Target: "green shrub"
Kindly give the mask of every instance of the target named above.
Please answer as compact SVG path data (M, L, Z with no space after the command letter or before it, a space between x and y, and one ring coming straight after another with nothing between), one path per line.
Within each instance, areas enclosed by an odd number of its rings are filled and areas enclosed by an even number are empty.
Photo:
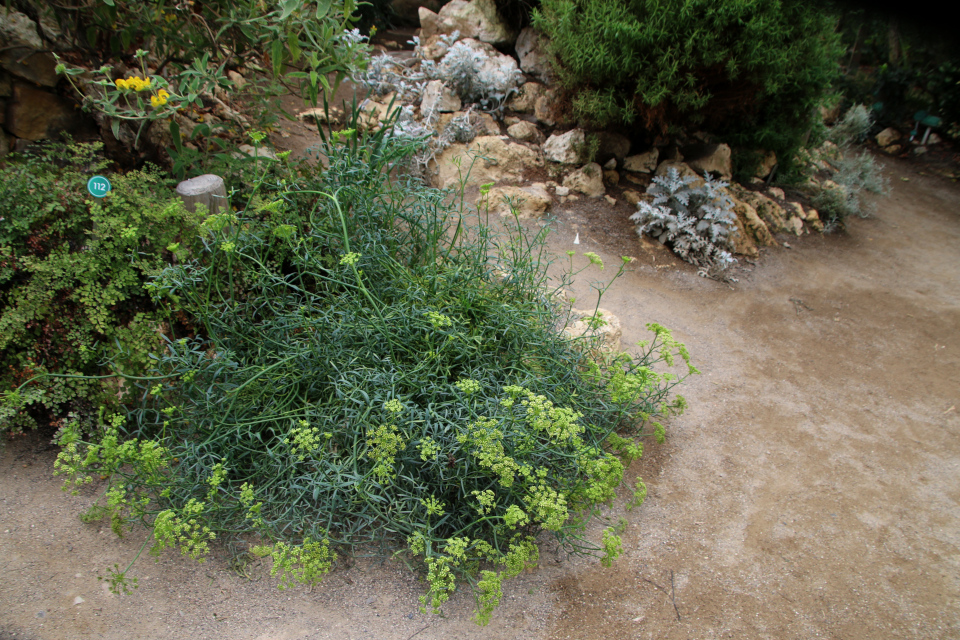
M156 348L159 319L143 287L148 277L159 272L176 253L183 257L197 223L156 173L149 170L110 175L114 189L100 201L86 193L87 178L106 167L96 153L100 145L50 145L34 153L7 160L0 169L0 201L7 203L0 229L0 382L8 390L39 374L101 375L100 361L124 352L114 363L131 376L147 367L147 354ZM23 403L15 411L7 407L0 408L0 432L17 432L76 410L86 423L97 405L117 399L117 389L104 387L102 380L50 377L31 382L22 392ZM171 243L180 243L180 249L171 252Z
M631 0L544 0L534 15L534 24L550 38L549 46L559 81L573 92L576 115L599 126L620 122L664 133L668 125L699 125L745 149L760 148L775 151L786 166L812 124L817 107L838 72L839 47L832 17L820 8L796 1L777 3L760 0L738 0L720 3L707 0Z
M570 551L614 557L619 553L619 538L608 530L599 545L586 539L587 522L616 496L627 463L641 455L644 435L664 436L659 417L682 411L685 402L670 392L693 369L686 351L662 326L650 325L655 339L641 346L639 358L599 356L600 336L572 339L561 334L569 312L547 284L543 231L532 237L520 228L498 236L481 219L450 207L448 195L411 180L390 181L388 172L416 149L383 131L364 140L348 129L322 148L330 166L312 179L289 178L256 188L261 203L238 213L211 216L201 225L205 251L198 259L168 268L150 285L155 298L196 318L197 334L171 339L157 357L151 381L138 381L142 402L127 415L104 419L102 441L83 442L71 426L64 430L59 468L71 484L85 484L91 472L111 477L101 504L90 517L110 515L117 532L137 521L153 527L154 551L171 546L200 559L215 536L259 538L251 553L271 556L282 585L320 580L340 555L364 544L421 560L429 586L422 603L437 611L461 579L473 584L479 622L485 622L499 601L502 582L538 561L538 533L548 532ZM117 567L111 577L116 589L128 588L127 572ZM657 363L676 363L683 375L654 372ZM590 254L590 264L602 267L600 257Z

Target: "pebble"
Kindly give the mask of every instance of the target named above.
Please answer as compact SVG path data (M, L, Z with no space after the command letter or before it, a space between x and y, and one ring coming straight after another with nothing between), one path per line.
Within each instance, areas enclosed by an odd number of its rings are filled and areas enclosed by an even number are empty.
M73 600L74 605L79 605L86 601L82 598L83 597L78 596Z

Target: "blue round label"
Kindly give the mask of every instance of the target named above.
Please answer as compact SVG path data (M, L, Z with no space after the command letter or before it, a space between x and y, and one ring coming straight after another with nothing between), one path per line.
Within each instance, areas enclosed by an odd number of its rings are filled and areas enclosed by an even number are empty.
M98 198L104 197L112 188L108 178L101 176L92 176L87 183L87 188L90 194Z

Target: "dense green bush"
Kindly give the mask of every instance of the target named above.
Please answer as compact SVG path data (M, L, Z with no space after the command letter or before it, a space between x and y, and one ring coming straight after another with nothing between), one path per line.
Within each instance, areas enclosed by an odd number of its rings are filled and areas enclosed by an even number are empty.
M322 148L330 166L318 175L259 183L246 210L207 217L201 229L205 250L197 259L169 267L150 284L151 293L174 313L185 312L195 319L196 333L172 338L160 352L150 380L137 380L140 403L125 416L104 417L102 438L85 441L71 425L64 429L58 469L75 485L87 484L91 473L111 478L90 518L109 515L117 532L136 522L152 527L155 552L169 545L200 559L215 536L257 542L250 552L271 556L282 585L319 580L341 554L364 544L421 560L429 586L422 603L438 609L463 578L474 586L481 623L499 603L502 582L537 562L541 533L551 534L571 552L603 554L605 564L620 553L618 536L609 528L598 543L587 539L587 523L622 485L625 464L641 455L643 436L664 437L658 418L683 410L684 400L669 396L682 377L694 372L685 349L657 324L637 359L599 355L599 337L572 339L561 334L569 310L547 282L543 232L531 237L520 228L497 236L481 218L450 206L448 195L409 180L390 181L387 174L416 147L383 131L361 141L350 129ZM128 586L126 571L116 567L111 579L118 590ZM682 375L654 372L656 363L675 364ZM646 490L638 483L633 500L641 500Z
M547 35L559 81L574 93L573 108L579 117L601 126L620 121L654 133L665 132L668 125L696 124L742 148L775 150L784 168L810 128L818 106L838 72L839 47L832 18L819 7L797 1L739 0L718 3L708 0L544 0L534 15L534 24Z
M95 199L85 190L88 178L106 167L91 145L51 145L21 157L6 159L0 169L0 202L5 202L0 236L0 385L9 390L35 375L46 374L101 375L100 361L124 353L114 364L133 376L147 366L147 354L157 346L159 319L143 287L149 276L156 275L176 254L182 256L195 234L196 217L187 213L157 173L149 170L110 175L114 188L104 199ZM50 377L33 382L23 390L23 404L16 410L0 408L0 432L16 431L62 417L69 410L90 417L98 404L117 400L117 388L104 387L102 380Z

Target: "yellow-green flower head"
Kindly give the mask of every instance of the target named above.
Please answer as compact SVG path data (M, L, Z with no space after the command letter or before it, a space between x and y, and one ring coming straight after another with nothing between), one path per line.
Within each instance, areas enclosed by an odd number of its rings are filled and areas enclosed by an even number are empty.
M343 256L340 261L340 265L352 266L356 264L361 256L361 254L353 252L350 252Z
M594 252L587 252L583 255L588 258L591 263L598 266L602 271L604 267L603 262L599 255Z
M397 399L393 399L384 403L384 409L391 413L399 413L403 411L404 407L401 401Z

